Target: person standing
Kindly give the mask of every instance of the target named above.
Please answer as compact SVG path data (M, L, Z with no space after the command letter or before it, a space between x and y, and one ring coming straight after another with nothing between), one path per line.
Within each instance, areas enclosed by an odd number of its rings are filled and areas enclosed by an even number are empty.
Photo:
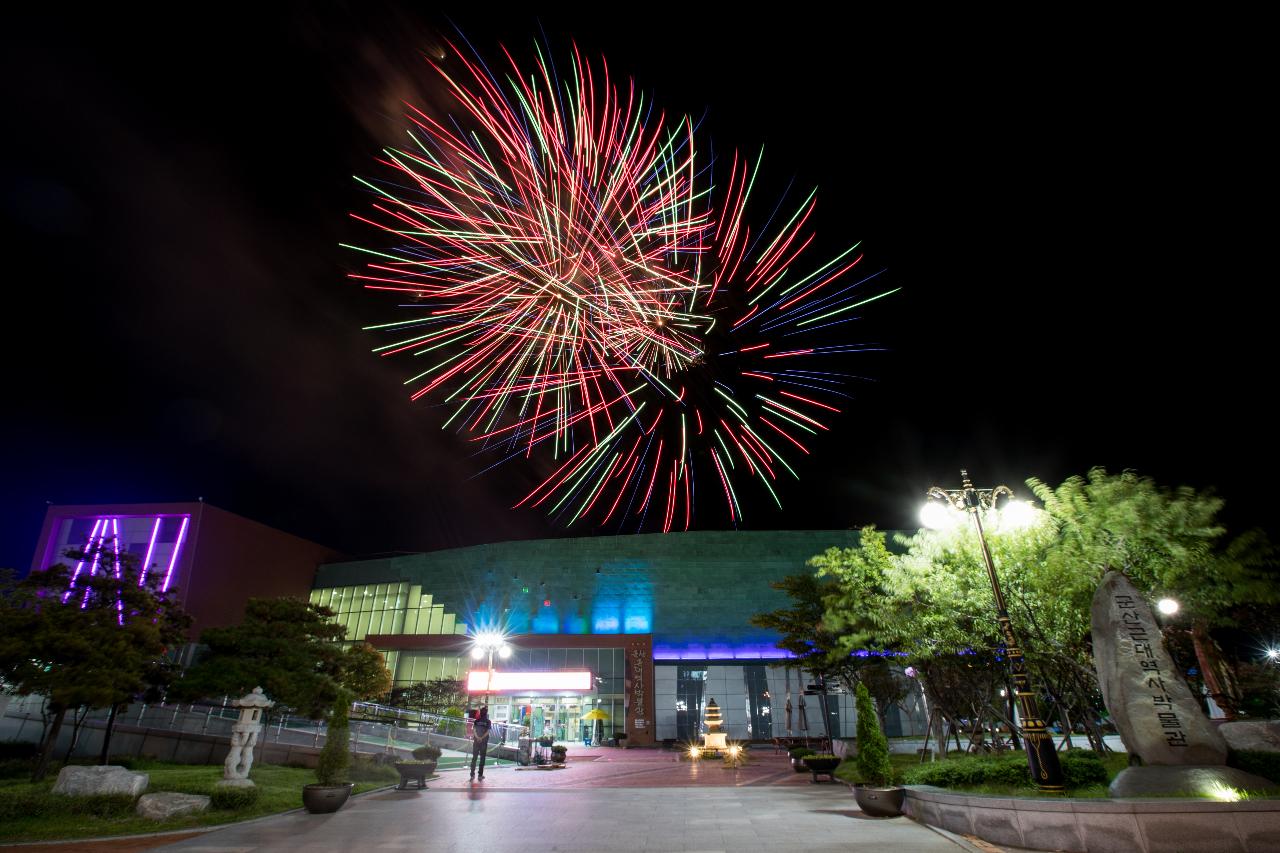
M472 738L473 742L470 777L473 781L476 777L476 769L477 757L479 760L479 779L483 780L489 734L492 726L488 713L487 706L481 706L472 727Z

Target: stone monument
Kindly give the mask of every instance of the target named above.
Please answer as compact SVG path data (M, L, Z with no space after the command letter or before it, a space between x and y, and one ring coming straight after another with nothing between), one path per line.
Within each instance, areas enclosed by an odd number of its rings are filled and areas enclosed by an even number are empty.
M240 708L240 718L232 725L231 748L224 762L223 779L217 784L230 787L251 787L255 784L247 777L253 762L253 752L262 724L263 711L273 706L274 702L266 698L261 687L255 687L252 692L232 702L233 706Z
M1091 615L1094 659L1103 700L1128 751L1141 759L1143 766L1124 769L1110 785L1111 796L1142 796L1154 794L1205 793L1215 785L1245 790L1272 787L1267 780L1226 766L1227 744L1215 727L1209 722L1163 644L1160 629L1142 595L1120 572L1108 571L1093 598Z

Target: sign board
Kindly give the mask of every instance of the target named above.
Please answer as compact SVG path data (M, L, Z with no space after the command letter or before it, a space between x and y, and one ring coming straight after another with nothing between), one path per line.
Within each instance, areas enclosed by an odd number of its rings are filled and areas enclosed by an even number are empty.
M467 691L475 693L482 692L533 693L546 690L562 690L588 692L592 690L592 677L590 671L512 672L493 672L493 685L489 684L489 670L473 670L468 674Z

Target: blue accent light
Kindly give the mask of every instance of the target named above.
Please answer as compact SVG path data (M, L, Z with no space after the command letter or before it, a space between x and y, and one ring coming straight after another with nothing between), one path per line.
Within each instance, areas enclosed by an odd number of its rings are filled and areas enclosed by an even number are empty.
M682 645L655 643L653 654L654 660L727 660L794 659L795 655L780 649L769 642L731 644L723 643L702 644L698 643L690 643Z
M559 633L559 620L553 607L540 607L538 615L532 620L532 632L536 634L554 634Z
M619 620L617 616L610 616L598 615L594 618L592 634L615 634L619 633Z
M563 633L570 634L588 634L588 622L585 616L578 614L568 616L564 621L563 628Z

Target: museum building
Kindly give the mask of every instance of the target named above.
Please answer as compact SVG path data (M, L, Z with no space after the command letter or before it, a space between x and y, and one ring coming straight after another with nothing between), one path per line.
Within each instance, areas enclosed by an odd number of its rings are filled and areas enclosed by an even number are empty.
M494 659L495 685L487 701L495 721L521 724L564 741L582 740L591 725L581 717L598 707L608 715L606 733L625 734L632 745L696 740L707 701L716 699L730 739L765 740L778 736L824 733L821 695L804 695L813 678L785 664L789 656L776 647L776 633L749 625L751 615L790 606L789 598L769 585L789 574L811 572L805 561L829 548L855 546L857 531L737 531L631 535L507 542L432 552L328 563L319 567L309 600L335 610L351 641L367 641L384 653L397 685L454 677L483 692L488 678L488 660L473 660L471 634L495 630L504 632L513 651L507 660ZM854 717L851 695L825 696L833 736L853 736ZM885 721L888 735L902 734L911 720L893 710Z

